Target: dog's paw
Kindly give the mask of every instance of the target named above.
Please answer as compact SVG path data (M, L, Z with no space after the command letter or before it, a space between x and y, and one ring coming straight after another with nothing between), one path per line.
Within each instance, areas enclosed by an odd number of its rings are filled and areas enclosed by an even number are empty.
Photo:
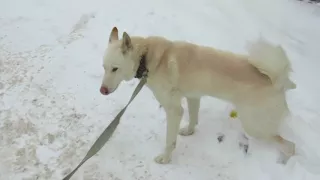
M286 145L284 148L285 154L288 158L295 155L295 144L291 142L288 142L287 140Z
M276 161L278 164L282 164L283 165L287 164L287 163L292 156L289 156L282 152L280 152L280 154Z
M171 157L166 154L162 154L158 155L158 156L154 158L154 161L159 164L167 164L171 161Z
M180 129L179 134L183 136L188 136L194 134L195 129L194 131L194 129L189 129L188 126L186 127L184 127Z

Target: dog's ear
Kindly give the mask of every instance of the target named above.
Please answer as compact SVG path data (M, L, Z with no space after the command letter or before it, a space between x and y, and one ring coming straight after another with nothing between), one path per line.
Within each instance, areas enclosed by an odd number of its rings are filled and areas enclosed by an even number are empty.
M122 42L122 46L121 46L123 54L124 53L125 53L132 48L131 38L129 36L125 31L123 34Z
M118 40L119 39L118 36L118 31L117 27L113 27L113 28L110 34L109 39L109 43L113 42L114 40Z

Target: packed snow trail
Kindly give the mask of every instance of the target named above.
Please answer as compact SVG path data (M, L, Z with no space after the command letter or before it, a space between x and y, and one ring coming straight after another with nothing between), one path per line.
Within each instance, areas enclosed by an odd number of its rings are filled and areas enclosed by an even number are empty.
M115 93L107 97L100 95L99 89L103 73L102 62L103 52L107 45L109 33L113 26L117 26L121 32L126 31L131 35L161 35L173 40L183 40L233 51L237 53L245 53L245 43L261 36L283 46L292 62L294 72L291 76L298 88L288 93L288 102L294 116L284 124L283 135L296 142L299 156L292 158L287 165L276 164L278 153L275 148L256 141L250 141L250 156L246 157L237 145L238 121L229 121L228 116L231 105L213 98L206 97L202 100L197 131L192 137L178 137L178 143L171 164L163 165L156 164L153 159L163 149L165 138L165 115L149 89L144 88L127 110L113 137L98 155L90 160L74 175L74 179L141 180L170 180L175 179L196 180L252 180L320 180L320 132L320 104L320 86L317 82L320 54L318 46L320 39L320 10L317 6L293 0L231 0L227 1L215 0L201 0L197 1L181 0L128 1L90 0L49 1L31 0L1 0L0 5L0 180L60 179L79 163L92 144L117 113L124 107L136 85L138 80L122 84ZM227 138L221 145L217 142L216 137L219 132L224 132ZM186 110L184 120L188 119Z

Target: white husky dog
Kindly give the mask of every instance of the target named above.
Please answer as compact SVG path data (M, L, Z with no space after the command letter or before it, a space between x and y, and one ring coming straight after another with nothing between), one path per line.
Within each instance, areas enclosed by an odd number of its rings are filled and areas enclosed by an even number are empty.
M295 89L296 85L288 78L291 71L291 65L284 51L281 46L274 46L262 39L250 45L247 56L232 53L181 41L171 41L161 37L131 37L124 31L122 39L118 39L118 30L115 26L110 33L109 44L104 56L103 66L105 71L100 91L104 96L114 92L123 80L128 81L134 78L141 78L143 72L147 72L147 85L166 112L167 123L166 138L166 145L164 151L155 158L155 162L164 164L170 162L172 153L176 146L176 142L183 113L181 101L184 96L187 100L190 120L188 125L180 130L180 135L192 135L198 122L198 114L201 97L206 95L222 99L232 103L236 108L243 128L249 136L275 144L279 150L289 157L295 154L295 144L279 136L279 126L289 112L285 96L286 89Z

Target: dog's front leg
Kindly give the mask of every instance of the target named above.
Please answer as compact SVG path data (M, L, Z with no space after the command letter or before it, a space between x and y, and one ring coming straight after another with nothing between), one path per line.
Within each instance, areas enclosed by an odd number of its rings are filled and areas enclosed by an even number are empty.
M155 162L162 164L166 164L170 162L172 153L176 146L176 143L179 129L181 120L183 115L183 109L179 100L175 102L164 105L163 106L166 112L167 123L166 142L166 146L164 152L155 158Z

